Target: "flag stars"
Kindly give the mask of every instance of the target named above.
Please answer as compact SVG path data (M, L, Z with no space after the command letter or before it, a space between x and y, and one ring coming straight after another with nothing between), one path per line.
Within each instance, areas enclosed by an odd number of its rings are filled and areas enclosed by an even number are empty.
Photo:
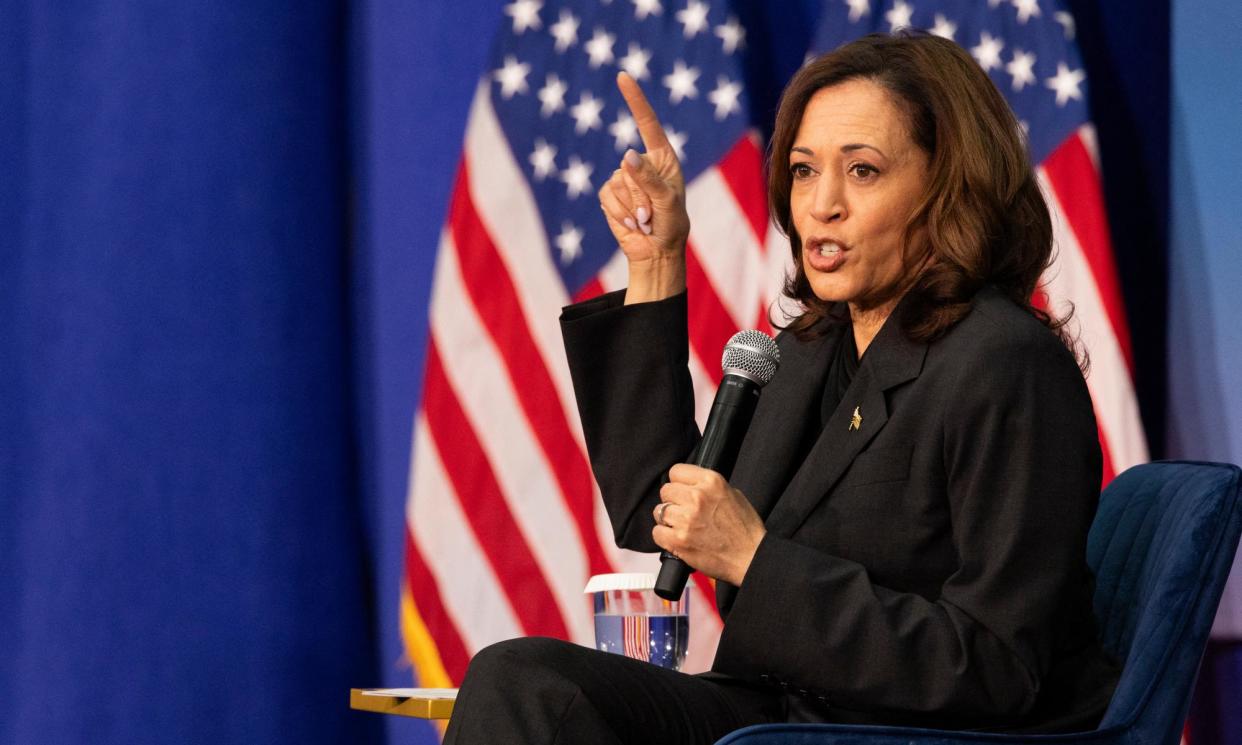
M715 27L714 31L716 36L721 39L723 52L727 54L732 54L737 50L745 46L745 30L735 16L730 15L726 23Z
M581 255L581 244L584 236L583 231L567 220L562 225L562 231L555 239L555 244L560 252L560 259L562 264L570 264Z
M580 95L579 102L570 108L570 114L575 120L575 133L582 135L589 131L601 128L602 122L600 115L605 103L600 99L595 98L589 91L583 91Z
M1015 47L1011 61L1005 67L1006 72L1012 77L1012 90L1021 91L1026 85L1035 84L1036 78L1033 69L1036 57L1033 53L1025 52Z
M716 88L708 94L708 98L715 107L715 118L719 121L726 119L730 114L740 111L739 98L742 91L742 85L723 76L719 76Z
M1054 77L1046 79L1046 86L1056 92L1056 102L1059 107L1063 107L1071 100L1082 100L1082 92L1079 86L1085 79L1085 73L1081 70L1072 70L1063 62L1059 62L1057 69L1057 73Z
M885 19L890 25L890 32L894 32L902 28L910 27L914 8L903 0L897 0L891 9L885 13Z
M633 78L638 81L649 79L648 65L652 57L651 53L645 50L638 44L630 41L627 54L619 60L619 66Z
M546 78L545 84L539 91L537 95L541 103L541 115L545 118L565 108L564 97L568 89L567 83L561 81L557 73L549 73Z
M554 173L556 169L555 162L557 151L556 147L539 138L535 143L535 147L528 159L533 169L534 176L537 181L542 181Z
M1076 28L1073 16L1069 12L1059 11L1054 13L1054 20L1064 28L1064 35L1067 40L1074 40L1076 33Z
M848 18L852 22L858 22L862 17L870 14L870 0L843 0L849 6L850 10Z
M938 13L935 16L935 22L933 26L930 30L931 34L953 41L957 29L957 25L953 23L942 14Z
M687 98L697 98L698 93L696 82L700 74L697 68L687 67L681 59L674 62L673 72L663 77L663 84L669 89L670 102L675 105Z
M505 14L513 17L513 33L518 34L524 33L528 29L539 30L542 26L542 22L539 16L539 11L543 4L542 0L516 0L503 8Z
M615 122L608 127L609 134L613 136L615 147L618 152L623 152L630 147L637 147L639 140L636 123L630 114L624 111L620 111Z
M592 37L584 46L589 57L590 68L597 69L603 65L613 62L614 58L613 47L616 37L597 27Z
M985 30L981 34L981 42L970 50L975 59L985 72L990 72L993 68L1001 67L1001 52L1005 46L1002 40L993 37Z
M683 25L683 33L685 38L689 39L704 31L708 25L707 19L709 6L700 0L688 0L686 7L675 14L676 20Z
M679 161L684 162L685 158L685 146L688 140L688 136L686 134L679 132L670 126L665 126L666 136Z
M550 32L556 41L555 48L558 53L562 53L578 42L578 30L580 22L568 9L562 9L558 21L550 27Z
M494 72L494 76L501 86L501 94L504 99L511 99L516 93L525 93L529 90L526 78L530 71L530 65L526 63L520 63L513 55L507 55L501 68Z
M635 15L638 20L644 20L649 16L654 15L658 16L663 14L663 9L660 0L632 0L635 7Z
M1041 16L1041 11L1038 4L1038 0L1012 0L1013 5L1017 11L1019 24L1024 24L1032 17L1037 17Z
M591 190L592 186L589 180L594 168L590 164L582 162L578 156L570 156L569 165L560 173L560 180L566 185L568 198L575 199Z

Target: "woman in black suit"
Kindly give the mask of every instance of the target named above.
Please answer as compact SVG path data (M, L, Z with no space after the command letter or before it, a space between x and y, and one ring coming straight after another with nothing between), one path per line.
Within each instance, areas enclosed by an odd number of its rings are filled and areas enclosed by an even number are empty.
M668 549L715 580L724 629L712 672L694 677L551 640L517 639L487 648L471 662L448 733L449 742L710 742L737 727L765 721L829 721L1028 731L1090 730L1106 708L1118 673L1096 640L1084 548L1100 481L1100 455L1091 405L1076 359L1057 322L1029 303L1051 254L1051 225L1013 115L983 72L959 46L930 35L869 36L815 60L798 73L783 95L769 162L769 207L790 239L796 270L785 290L803 308L779 336L783 367L765 390L729 483L713 472L681 462L697 443L687 359L684 250L689 228L680 166L638 84L622 74L618 82L642 134L647 154L630 151L598 197L629 264L628 289L565 309L562 326L591 461L620 546L641 550Z

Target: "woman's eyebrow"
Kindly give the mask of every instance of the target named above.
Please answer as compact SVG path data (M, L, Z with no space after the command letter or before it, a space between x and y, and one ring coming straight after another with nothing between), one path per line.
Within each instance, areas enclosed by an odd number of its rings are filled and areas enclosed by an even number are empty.
M861 149L872 149L883 157L887 158L888 156L880 149L876 146L864 143L851 143L842 146L840 150L844 153L849 153Z
M883 157L888 158L887 154L876 146L864 143L849 143L840 148L842 153L847 153L862 149L872 149ZM792 146L791 153L799 153L814 157L815 154L813 150L804 146Z

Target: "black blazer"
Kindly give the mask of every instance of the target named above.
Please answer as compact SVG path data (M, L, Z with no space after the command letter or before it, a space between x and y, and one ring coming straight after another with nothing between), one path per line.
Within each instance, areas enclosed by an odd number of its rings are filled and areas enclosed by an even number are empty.
M1045 326L994 289L983 290L964 319L933 344L913 343L899 329L900 306L870 345L845 396L822 429L819 409L828 362L848 324L828 325L824 337L804 344L788 333L778 336L782 365L760 400L731 479L764 518L767 532L740 588L717 582L717 602L725 622L713 670L732 677L778 685L814 704L807 719L1033 731L1091 729L1106 708L1118 673L1098 644L1091 608L1092 578L1085 562L1086 538L1099 494L1101 459L1091 401L1074 357ZM562 328L588 450L619 545L641 551L657 550L650 536L659 486L669 467L689 455L698 439L689 374L685 295L654 303L623 307L621 292L565 308ZM857 429L849 428L856 407L862 419Z

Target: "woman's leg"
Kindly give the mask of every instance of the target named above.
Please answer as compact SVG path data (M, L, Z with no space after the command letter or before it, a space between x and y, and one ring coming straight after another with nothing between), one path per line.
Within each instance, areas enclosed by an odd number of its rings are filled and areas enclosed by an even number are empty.
M591 743L613 745L673 743L689 745L714 742L728 732L752 724L782 719L783 703L776 694L741 686L734 686L660 668L655 665L553 639L521 637L484 648L472 659L450 720L445 745L477 745L483 743L517 743L540 745Z

